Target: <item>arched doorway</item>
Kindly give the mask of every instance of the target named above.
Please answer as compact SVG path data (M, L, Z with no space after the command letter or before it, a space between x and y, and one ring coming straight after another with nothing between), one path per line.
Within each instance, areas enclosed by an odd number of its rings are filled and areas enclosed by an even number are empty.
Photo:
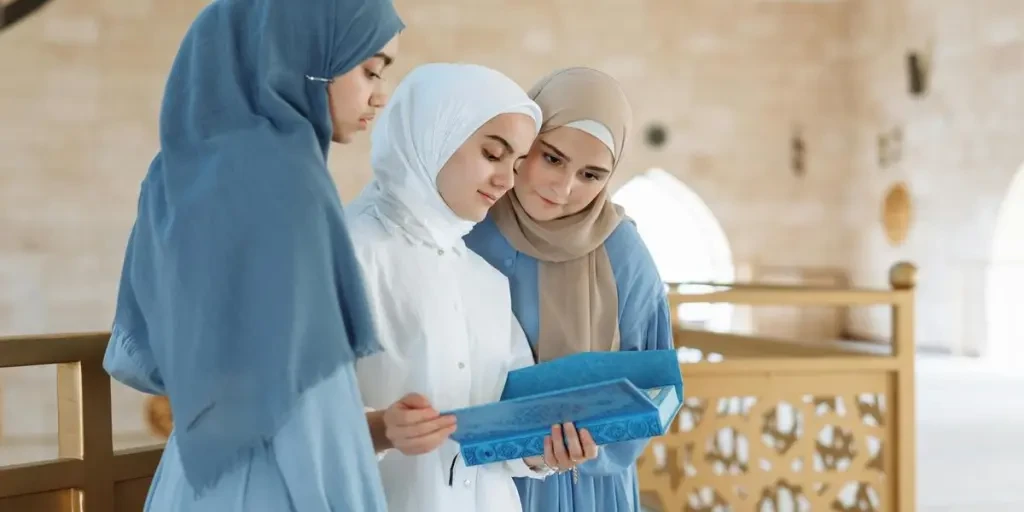
M1024 369L1024 165L1017 172L1000 207L994 231L991 262L988 269L986 293L987 339L985 356L994 363Z
M731 282L736 279L730 246L725 233L712 212L699 196L679 180L664 170L655 168L631 179L613 194L613 201L624 207L628 215L636 221L640 235L648 247L663 280L669 283L678 283L679 291L694 292L708 291L711 287L694 283ZM728 304L689 304L680 310L680 319L686 324L695 328L718 331L728 331L732 323L732 306Z

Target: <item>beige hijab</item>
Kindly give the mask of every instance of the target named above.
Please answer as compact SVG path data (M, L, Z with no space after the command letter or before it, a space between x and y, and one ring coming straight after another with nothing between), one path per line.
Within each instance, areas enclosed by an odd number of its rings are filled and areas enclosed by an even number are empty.
M515 249L539 260L539 334L535 356L540 362L579 352L596 351L617 351L620 345L617 286L604 245L605 241L625 217L622 208L612 203L605 188L585 209L573 215L545 222L534 221L524 210L514 192L508 194L492 208L492 216L499 229ZM613 172L620 159L632 119L631 107L617 81L602 72L588 68L569 68L554 72L537 83L528 93L540 106L544 115L541 133L579 121L590 120L601 124L611 132L614 143Z

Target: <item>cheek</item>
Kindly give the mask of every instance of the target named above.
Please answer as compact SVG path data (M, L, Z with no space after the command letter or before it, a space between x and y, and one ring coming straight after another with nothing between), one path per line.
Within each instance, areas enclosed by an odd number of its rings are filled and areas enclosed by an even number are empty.
M372 86L366 83L368 81L347 75L334 84L335 86L332 90L332 113L338 122L355 122L363 112L362 105L368 105L369 98L373 91Z
M533 188L537 186L544 171L543 165L537 159L529 158L521 163L515 176L515 183L516 187Z
M588 181L584 182L578 182L573 189L571 202L574 210L581 210L591 203L605 187L606 183L602 181Z

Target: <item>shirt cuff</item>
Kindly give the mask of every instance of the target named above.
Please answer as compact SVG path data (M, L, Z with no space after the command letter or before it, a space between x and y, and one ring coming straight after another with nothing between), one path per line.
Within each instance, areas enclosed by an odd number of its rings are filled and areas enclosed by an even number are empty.
M385 457L392 449L386 449L379 452L375 452L376 459L378 462L382 461ZM370 407L364 406L364 413L374 412L377 410ZM372 445L372 438L371 443Z
M529 467L522 458L518 458L505 461L505 465L514 477L525 477L537 479L543 479L550 475L551 471L544 469L540 469L534 470Z

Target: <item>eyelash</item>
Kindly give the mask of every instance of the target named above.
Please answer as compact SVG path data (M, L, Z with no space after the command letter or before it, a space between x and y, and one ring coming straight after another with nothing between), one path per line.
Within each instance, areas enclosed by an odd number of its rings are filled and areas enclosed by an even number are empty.
M483 156L489 161L493 162L497 162L501 160L501 157L496 156L488 152L489 151L483 151Z
M550 153L544 153L544 158L549 164L554 165L561 165L562 161L560 158Z
M369 70L366 70L366 72L367 76L371 79L377 80L382 79L380 75Z
M586 180L591 181L597 181L601 178L595 173L591 172L584 172L583 175Z

